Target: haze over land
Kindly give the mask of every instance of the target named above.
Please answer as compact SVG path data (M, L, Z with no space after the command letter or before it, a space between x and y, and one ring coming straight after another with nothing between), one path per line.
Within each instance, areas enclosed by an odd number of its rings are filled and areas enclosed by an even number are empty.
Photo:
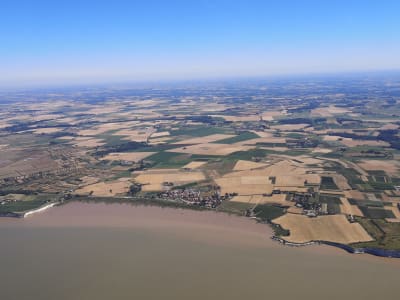
M114 1L40 1L3 1L0 13L0 33L1 37L0 60L0 87L52 84L91 83L105 82L218 78L222 77L265 76L285 74L321 73L358 71L389 70L400 69L400 39L398 34L400 5L398 1L320 1L314 0L298 1Z

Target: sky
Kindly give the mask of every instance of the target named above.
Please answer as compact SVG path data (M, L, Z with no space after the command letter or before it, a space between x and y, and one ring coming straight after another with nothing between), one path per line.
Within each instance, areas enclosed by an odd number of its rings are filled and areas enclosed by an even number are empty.
M27 1L13 0L0 0L0 85L14 85L81 82L133 81L257 76L383 70L400 70L400 1L317 0L299 1L282 0L244 1L239 0L185 1L163 0L132 1L36 0Z

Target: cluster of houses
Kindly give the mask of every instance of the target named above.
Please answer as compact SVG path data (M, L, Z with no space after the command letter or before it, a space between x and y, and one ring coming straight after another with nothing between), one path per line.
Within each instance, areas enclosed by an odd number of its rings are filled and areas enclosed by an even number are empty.
M178 201L181 201L189 205L195 205L204 207L209 208L215 208L221 204L222 200L226 200L226 196L222 196L216 191L209 193L202 193L201 191L189 188L183 189L173 189L163 192L158 195L160 198Z
M310 201L311 197L313 196L312 193L303 193L305 194L296 193L295 195L294 193L292 200L296 203L295 206L303 209L303 212L306 216L311 217L316 217L319 215L326 215L330 212L328 212L328 207L327 203L316 202L314 201Z

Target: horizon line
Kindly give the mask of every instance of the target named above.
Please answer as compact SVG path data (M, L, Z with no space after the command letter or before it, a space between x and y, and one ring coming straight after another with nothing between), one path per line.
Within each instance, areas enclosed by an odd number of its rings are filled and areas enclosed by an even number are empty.
M97 87L111 85L152 85L157 84L161 85L168 84L212 82L216 83L226 81L263 80L269 80L288 79L313 77L322 78L326 77L347 76L390 75L400 75L400 68L395 68L391 69L352 70L334 71L321 71L299 72L277 73L273 74L233 75L193 76L185 78L180 76L178 77L171 76L171 78L165 77L159 77L155 76L141 79L137 78L120 78L116 76L108 78L98 78L88 77L84 79L76 77L72 78L60 78L52 81L31 79L21 83L18 82L8 83L0 81L0 91L17 90L35 90L40 89L84 87Z

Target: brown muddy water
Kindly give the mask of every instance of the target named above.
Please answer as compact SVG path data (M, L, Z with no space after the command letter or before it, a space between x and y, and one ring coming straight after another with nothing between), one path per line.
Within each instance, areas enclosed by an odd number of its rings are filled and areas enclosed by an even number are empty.
M271 232L268 226L256 223L252 220L219 213L115 204L109 205L101 204L72 203L21 219L0 218L0 300L15 299L61 299L172 299L241 299L396 299L399 295L400 261L393 259L376 258L366 255L352 255L331 247L323 246L292 248L281 246L269 238Z

